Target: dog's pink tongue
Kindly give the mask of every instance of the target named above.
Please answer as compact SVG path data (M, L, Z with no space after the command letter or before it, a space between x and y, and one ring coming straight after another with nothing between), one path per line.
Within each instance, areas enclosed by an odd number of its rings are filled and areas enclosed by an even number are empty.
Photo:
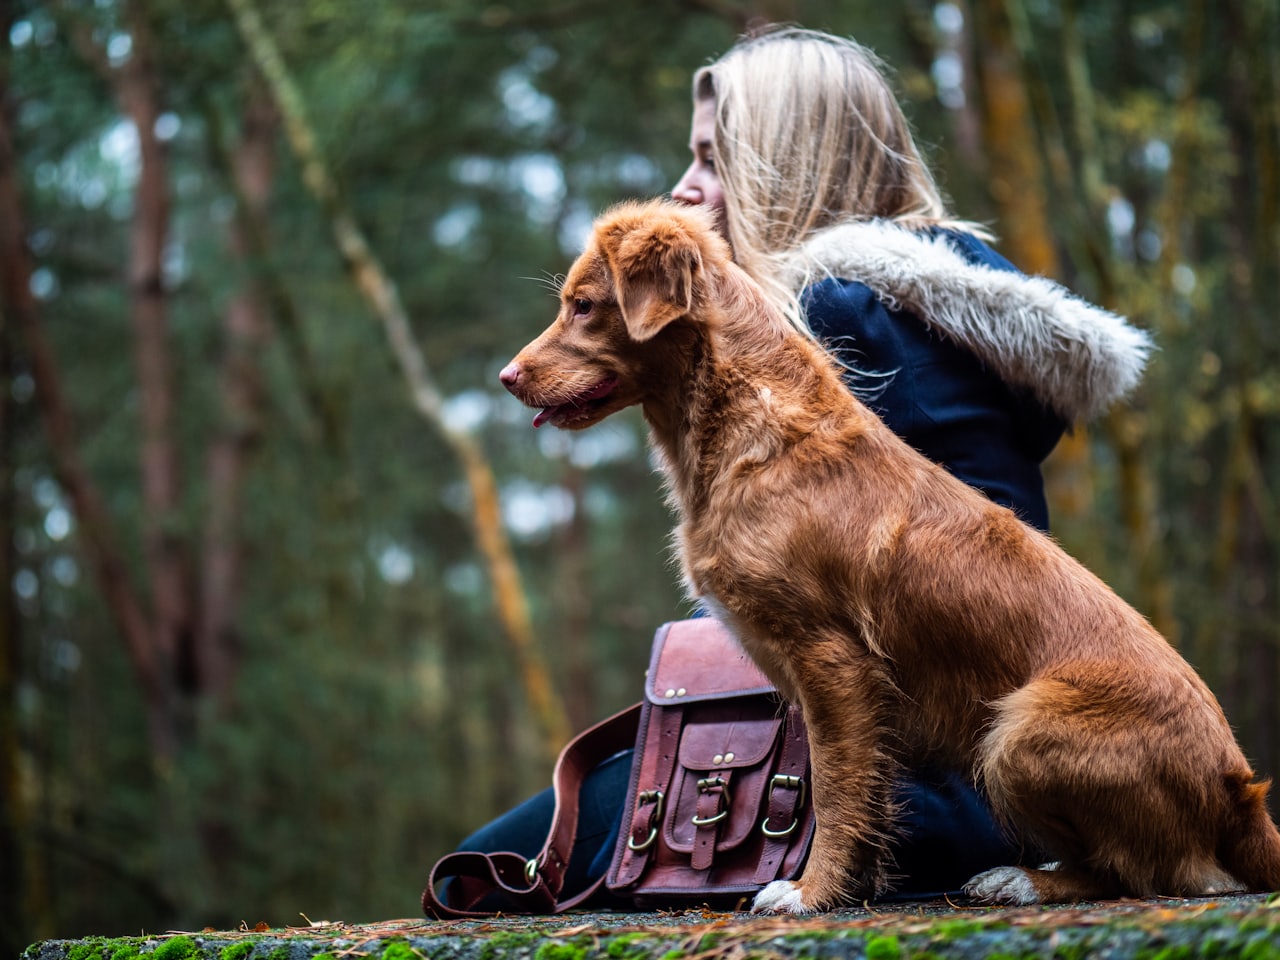
M544 424L549 419L555 408L555 406L544 408L537 414L532 422L533 428L538 428Z

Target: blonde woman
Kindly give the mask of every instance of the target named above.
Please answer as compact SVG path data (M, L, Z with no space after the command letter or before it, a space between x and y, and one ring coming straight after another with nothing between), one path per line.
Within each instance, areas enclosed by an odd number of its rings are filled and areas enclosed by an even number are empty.
M672 192L676 199L713 208L739 262L799 324L832 348L848 368L850 385L896 432L919 450L1043 530L1049 526L1039 466L1069 423L1097 413L1137 383L1151 346L1143 333L1042 279L1025 277L986 245L987 231L950 216L874 55L853 41L802 29L783 29L745 39L719 60L695 73L690 166Z
M908 124L873 54L853 41L801 29L779 29L745 38L724 56L696 73L690 146L693 161L671 193L675 199L712 208L738 262L759 281L797 325L831 348L847 368L849 385L892 429L927 456L1043 530L1049 525L1039 465L1070 422L1098 412L1137 383L1150 348L1146 335L1045 280L1024 276L986 245L987 231L950 216L913 140ZM980 794L949 771L919 770L897 787L900 821L890 844L902 893L952 891L983 868L1018 862L1019 852L995 826ZM601 764L584 782L574 854L561 895L566 900L605 873L625 806L630 752ZM554 801L549 789L469 837L459 849L484 852L509 850L531 858L545 840Z

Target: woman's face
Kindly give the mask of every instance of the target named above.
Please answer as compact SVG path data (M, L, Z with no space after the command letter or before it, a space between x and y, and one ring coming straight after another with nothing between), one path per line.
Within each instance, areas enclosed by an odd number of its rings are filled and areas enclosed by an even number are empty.
M716 168L714 155L715 101L711 99L699 99L694 104L689 147L693 157L690 165L672 190L673 199L691 205L705 205L714 212L718 228L724 233L724 213L725 205L723 187Z

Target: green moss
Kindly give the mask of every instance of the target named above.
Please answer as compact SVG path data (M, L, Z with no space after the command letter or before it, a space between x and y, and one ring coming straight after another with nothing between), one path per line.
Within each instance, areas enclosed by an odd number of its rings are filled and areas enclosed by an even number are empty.
M900 960L903 951L896 936L888 935L872 936L866 943L865 951L867 960Z
M964 919L941 921L935 925L931 932L935 939L943 942L967 936L984 929L996 929L1006 924L985 924L972 920Z
M177 936L160 943L151 954L152 960L193 960L201 955L201 949L190 936Z
M714 949L724 938L724 934L720 932L710 932L703 935L699 940L694 952L701 952Z
M1239 955L1241 960L1280 960L1280 947L1274 941L1267 937L1258 937L1245 944Z
M89 938L70 947L64 960L134 960L140 955L139 942L136 938ZM183 938L194 948L194 943L188 938Z
M403 940L393 940L385 946L381 955L382 960L422 960L422 955Z
M66 954L66 960L104 960L101 943L97 941L87 942L75 944Z
M220 951L219 960L246 960L254 950L256 945L255 941L242 941L228 945Z
M507 952L530 946L540 939L539 935L531 931L500 931L487 938L480 952L479 960L504 960L504 956Z
M648 933L638 931L618 935L610 940L605 947L605 953L613 960L640 960L650 955L650 950L637 945L650 941L651 937Z
M585 960L588 952L584 946L570 942L549 940L540 944L534 955L534 960Z
M1087 940L1076 939L1070 942L1061 942L1056 945L1052 955L1055 960L1087 960L1093 953Z

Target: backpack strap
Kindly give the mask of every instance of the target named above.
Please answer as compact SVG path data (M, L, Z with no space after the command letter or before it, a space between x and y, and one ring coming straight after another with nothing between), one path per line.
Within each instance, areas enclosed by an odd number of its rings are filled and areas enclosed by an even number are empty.
M422 898L423 913L436 919L479 918L491 916L498 910L476 908L483 900L496 893L502 900L501 910L520 913L551 914L571 909L589 898L602 884L603 876L581 893L562 903L559 899L577 830L580 788L587 774L607 758L636 744L641 704L636 704L582 732L565 746L557 761L553 775L555 807L547 839L538 855L529 861L516 853L455 852L442 857L434 866ZM447 878L453 878L447 904L437 895L438 884Z
M783 733L783 740L777 770L770 780L765 817L760 827L766 838L755 877L755 882L763 886L777 879L793 840L791 835L801 824L801 815L806 799L806 778L809 762L807 734L800 708L793 706L787 710Z

